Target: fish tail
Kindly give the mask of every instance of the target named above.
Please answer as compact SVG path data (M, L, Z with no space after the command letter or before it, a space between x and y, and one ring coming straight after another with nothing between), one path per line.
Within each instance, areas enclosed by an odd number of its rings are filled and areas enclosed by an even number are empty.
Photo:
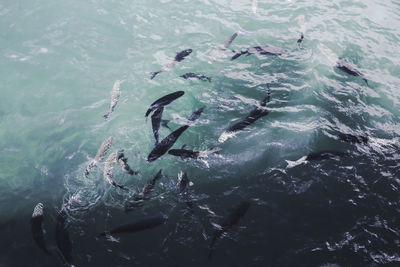
M151 74L150 79L156 78L154 77L159 74L161 71L156 71L158 72L151 72Z

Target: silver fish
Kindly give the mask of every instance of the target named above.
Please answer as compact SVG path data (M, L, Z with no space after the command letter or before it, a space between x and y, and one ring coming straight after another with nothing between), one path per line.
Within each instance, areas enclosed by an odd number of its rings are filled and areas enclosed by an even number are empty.
M115 81L115 82L111 92L111 100L109 109L108 113L103 116L105 119L106 122L107 120L117 104L121 94L121 90L120 88L122 81L119 80Z
M113 171L115 163L117 163L117 157L118 151L114 151L116 152L111 153L107 159L104 166L104 170L103 175L105 180L110 184L116 187L118 187L122 189L126 189L125 187L116 183L113 179Z
M96 154L95 158L92 161L88 166L85 171L85 176L87 177L89 173L98 163L102 161L107 153L111 146L113 141L113 137L111 136L104 140Z

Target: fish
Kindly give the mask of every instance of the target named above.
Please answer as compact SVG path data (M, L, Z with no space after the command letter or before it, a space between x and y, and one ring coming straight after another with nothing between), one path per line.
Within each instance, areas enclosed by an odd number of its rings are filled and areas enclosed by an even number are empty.
M338 138L339 140L354 143L364 143L364 144L368 143L369 139L367 136L358 136L350 134L339 133L338 136Z
M104 169L103 174L105 180L110 184L116 187L118 187L122 189L127 190L124 186L117 184L113 179L113 172L114 166L117 161L117 155L118 151L114 151L116 152L111 153L107 159L104 165Z
M48 250L44 236L43 226L44 212L43 213L44 206L42 203L38 203L35 207L30 221L31 226L31 230L33 237L34 240L38 247L44 251L48 256L52 255L52 253Z
M189 150L185 149L186 144L180 149L172 149L168 151L168 154L181 157L181 159L190 158L196 159L201 158L205 158L209 156L210 154L215 153L222 150L221 148L217 147L210 150L201 151L197 151Z
M368 86L368 81L362 73L351 63L346 59L339 57L337 62L336 63L336 67L350 75L358 77L361 77L366 83Z
M66 212L64 208L63 207L59 213L58 213L56 225L56 234L55 232L56 240L56 244L63 257L65 261L71 265L72 265L73 261L72 254L72 243L69 235L68 228L68 221Z
M182 61L183 60L192 53L193 50L191 49L187 49L177 53L173 61L162 67L159 71L153 72L151 74L150 79L154 79L156 76L162 72L168 71L170 69L176 65L177 63Z
M179 192L187 206L191 209L193 208L193 203L190 199L189 193L188 191L188 187L191 183L187 176L187 173L183 171L182 171L178 174L179 188Z
M211 84L211 78L204 75L194 73L190 72L188 73L186 73L180 76L181 77L185 79L194 78L196 78L203 81L209 81Z
M149 180L145 187L137 194L133 196L133 201L127 201L125 204L125 211L127 212L133 210L133 208L140 206L143 202L144 200L148 199L149 194L151 193L154 187L156 182L161 178L162 178L162 170L160 169L153 179Z
M100 162L102 161L107 153L111 146L113 141L113 137L111 136L104 140L97 152L95 157L90 163L86 169L85 171L85 175L86 177L88 176L90 171Z
M219 45L218 47L210 52L209 57L208 63L212 63L213 62L223 54L223 52L227 50L231 44L236 38L238 35L238 33L234 33L234 34L224 41L224 43Z
M266 46L259 46L251 47L236 53L235 54L231 59L232 60L234 60L241 56L246 54L248 56L252 54L258 54L272 56L277 56L286 55L290 53L287 50L280 48L268 45L264 45Z
M137 220L133 222L121 225L111 230L102 232L97 236L104 236L112 234L125 233L129 233L138 232L153 228L163 224L166 222L167 218L166 216L160 216L162 215L158 216L149 217Z
M124 156L124 153L119 153L117 159L124 171L131 175L136 175L140 173L136 171L133 171L130 167L127 162L128 159Z
M189 125L184 125L179 128L171 133L159 143L158 143L150 153L147 158L147 161L150 162L154 161L166 153L174 144L183 132L188 128L189 128ZM188 120L193 122L199 118L204 109L204 107L203 107L192 113Z
M260 104L260 107L255 107L246 118L245 118L231 126L218 138L219 142L224 142L229 138L235 135L235 133L242 130L249 125L253 123L259 119L267 115L269 112L265 109L266 105L270 100L270 90L269 90L267 95Z
M301 164L306 163L309 161L313 161L327 159L341 157L347 156L350 154L349 153L345 151L325 150L321 150L323 151L318 151L307 154L309 155L304 156L299 159L295 161L291 161L287 160L286 161L288 164L287 168L292 168Z
M107 121L110 115L114 110L114 109L117 104L121 94L121 88L120 88L122 81L118 80L114 83L111 93L111 98L110 105L108 113L103 116L105 119L105 121Z
M162 115L164 108L165 107L161 106L156 109L156 110L153 114L151 118L152 120L152 128L154 136L156 141L155 144L157 145L159 142L159 136L158 132L161 124L162 116Z
M183 95L184 95L184 91L176 91L176 92L166 95L158 99L150 105L150 106L146 112L145 117L149 117L148 116L152 111L169 104L175 100Z
M219 226L219 228L214 232L213 237L211 243L209 247L209 253L208 257L210 261L212 257L212 255L216 241L228 230L234 225L238 223L241 218L245 215L250 206L250 203L246 201L242 201L239 205L231 209L231 211L229 215L222 222Z

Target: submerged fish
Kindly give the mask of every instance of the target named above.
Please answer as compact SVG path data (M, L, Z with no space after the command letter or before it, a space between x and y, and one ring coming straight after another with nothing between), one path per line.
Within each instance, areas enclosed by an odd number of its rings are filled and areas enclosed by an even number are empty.
M195 159L208 157L211 154L217 152L221 150L221 148L217 147L210 150L201 151L197 151L189 150L185 149L186 144L180 149L172 149L168 151L168 154L181 157L183 159L187 158L191 158Z
M111 146L113 141L113 137L111 136L106 139L103 142L97 152L95 157L88 166L85 171L85 175L86 177L88 176L90 171L100 162L102 161L107 153Z
M343 58L339 57L337 62L336 63L336 67L350 75L355 76L361 77L366 83L368 86L368 81L362 73L358 70L357 70L355 66L347 60Z
M110 105L108 113L103 116L105 119L106 120L108 119L110 115L114 110L114 109L117 104L120 97L121 91L120 86L122 81L118 80L114 83L114 85L111 92L111 98Z
M105 180L110 184L116 187L118 187L122 189L127 189L125 187L116 183L113 179L113 172L114 166L117 161L117 155L118 151L114 151L116 152L111 153L107 159L104 166L104 170L103 175Z
M350 134L339 133L338 138L340 139L338 140L354 143L362 143L366 144L369 140L370 139L366 136L357 136Z
M268 45L264 45L266 46L261 46L251 47L236 53L231 59L232 60L234 60L243 55L247 55L248 56L252 54L256 54L272 56L277 56L286 55L290 53L287 50L280 48Z
M185 79L194 78L196 78L203 81L207 81L211 82L211 78L204 75L194 73L190 72L188 73L186 73L180 76L181 77Z
M67 215L64 209L62 209L59 213L57 217L56 228L56 242L57 246L61 253L62 253L63 257L68 264L72 264L73 263L72 252L72 242L71 242L68 230L68 226Z
M162 115L164 108L165 107L161 106L156 109L156 110L153 114L151 118L152 120L152 128L153 132L156 142L155 144L158 144L159 142L159 137L158 133L161 123L162 119Z
M157 75L162 72L167 71L173 67L179 62L183 60L189 55L191 54L193 50L191 49L187 49L177 53L173 61L162 67L159 71L153 72L151 74L150 79L152 79Z
M183 95L184 95L184 91L176 91L176 92L166 95L158 99L150 105L150 106L146 112L145 117L147 117L152 111L169 104L175 100Z
M38 247L44 251L47 255L52 255L52 253L47 248L44 236L43 225L43 209L44 207L42 203L38 203L35 207L30 221L31 225L31 230L33 237L34 240Z
M140 206L143 202L143 201L147 199L149 195L152 191L154 187L156 182L161 178L162 178L162 171L161 168L157 174L156 174L154 178L150 180L142 190L142 191L135 195L134 194L133 201L127 201L125 205L125 210L126 212L130 211L134 208Z
M224 41L224 43L219 45L216 49L212 50L209 55L209 61L207 62L211 63L221 56L223 53L223 52L227 50L231 44L235 39L238 35L238 33L234 33L234 34Z
M249 125L253 123L259 119L267 115L269 112L265 109L266 105L270 100L270 90L269 90L267 95L264 99L260 104L260 107L257 107L252 110L248 116L235 124L229 127L219 138L219 142L224 142L229 138L233 136L237 132L243 129Z
M326 159L341 157L347 156L351 154L347 153L349 152L343 151L327 150L323 150L321 151L313 152L309 154L306 156L304 156L299 159L295 161L291 161L287 160L286 161L288 164L287 168L292 168L301 164L306 163L309 161L321 160Z
M128 159L124 156L124 153L121 153L119 154L117 159L124 171L125 170L128 174L132 175L136 175L140 173L136 171L133 171L130 167L127 162Z
M238 222L245 214L250 206L250 203L246 201L242 201L239 205L231 209L231 211L229 215L222 222L219 226L219 229L218 229L214 232L213 237L211 243L209 247L210 250L208 258L211 260L212 256L212 253L214 249L214 246L217 240L228 230L234 225L238 223Z
M150 217L142 219L126 224L124 224L111 230L103 232L104 233L99 234L99 236L104 236L112 234L123 233L127 233L137 232L149 229L156 227L165 223L167 219L167 217L163 216L153 216L155 217Z

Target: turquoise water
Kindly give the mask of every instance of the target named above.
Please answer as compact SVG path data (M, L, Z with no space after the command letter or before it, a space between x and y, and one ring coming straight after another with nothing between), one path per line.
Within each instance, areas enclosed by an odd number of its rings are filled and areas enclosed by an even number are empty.
M321 266L329 264L360 266L399 263L400 225L399 187L400 83L400 4L396 1L256 1L177 1L14 1L2 0L0 4L0 92L0 221L2 238L0 266L61 266L57 256L48 257L34 244L28 222L36 204L42 202L45 208L45 237L49 246L55 246L54 235L57 212L62 206L69 205L69 231L73 246L73 257L75 266L121 266L161 264L166 266L203 265L228 266ZM175 142L174 149L186 144L189 149L202 150L218 147L223 149L204 160L182 160L167 154L151 164L145 160L155 144L150 119L146 120L143 115L154 100L179 89L186 94L166 107L163 116L173 130L184 124L193 111L206 105L203 115ZM87 178L82 174L101 144L109 136L115 137L111 152L123 148L131 167L141 173L137 176L127 175L117 164L114 171L115 180L131 189L127 192L111 187L103 180L102 164ZM118 242L94 238L97 234L116 225L162 212L170 218L164 226L141 233L118 235ZM243 200L252 204L244 218L217 243L213 260L207 261L208 248L214 229L212 225L228 214L230 208ZM225 142L220 144L217 139L232 124L245 117L267 94L267 83L271 89L270 113ZM145 185L161 168L165 176L156 184L153 196L144 206L126 214L123 208L126 200ZM337 56L348 58L368 79L369 86L359 77L350 76L336 68L319 47L322 43ZM289 55L277 57L259 55L243 56L231 62L232 52L267 43L290 51ZM343 158L307 162L289 169L287 164L317 150L347 150L351 155ZM193 214L179 200L176 188L178 172L187 171L195 206ZM120 101L106 123L102 117L109 109L111 88L116 80L122 80ZM194 52L169 70L150 80L150 73L169 63L178 52L190 48ZM230 47L210 65L209 55L235 32L240 32ZM336 140L339 133L369 136L368 144L353 144ZM187 71L211 76L212 83L179 78ZM306 34L300 49L296 43L303 28ZM160 138L166 137L171 131L161 127ZM298 22L301 15L306 19L303 27Z

